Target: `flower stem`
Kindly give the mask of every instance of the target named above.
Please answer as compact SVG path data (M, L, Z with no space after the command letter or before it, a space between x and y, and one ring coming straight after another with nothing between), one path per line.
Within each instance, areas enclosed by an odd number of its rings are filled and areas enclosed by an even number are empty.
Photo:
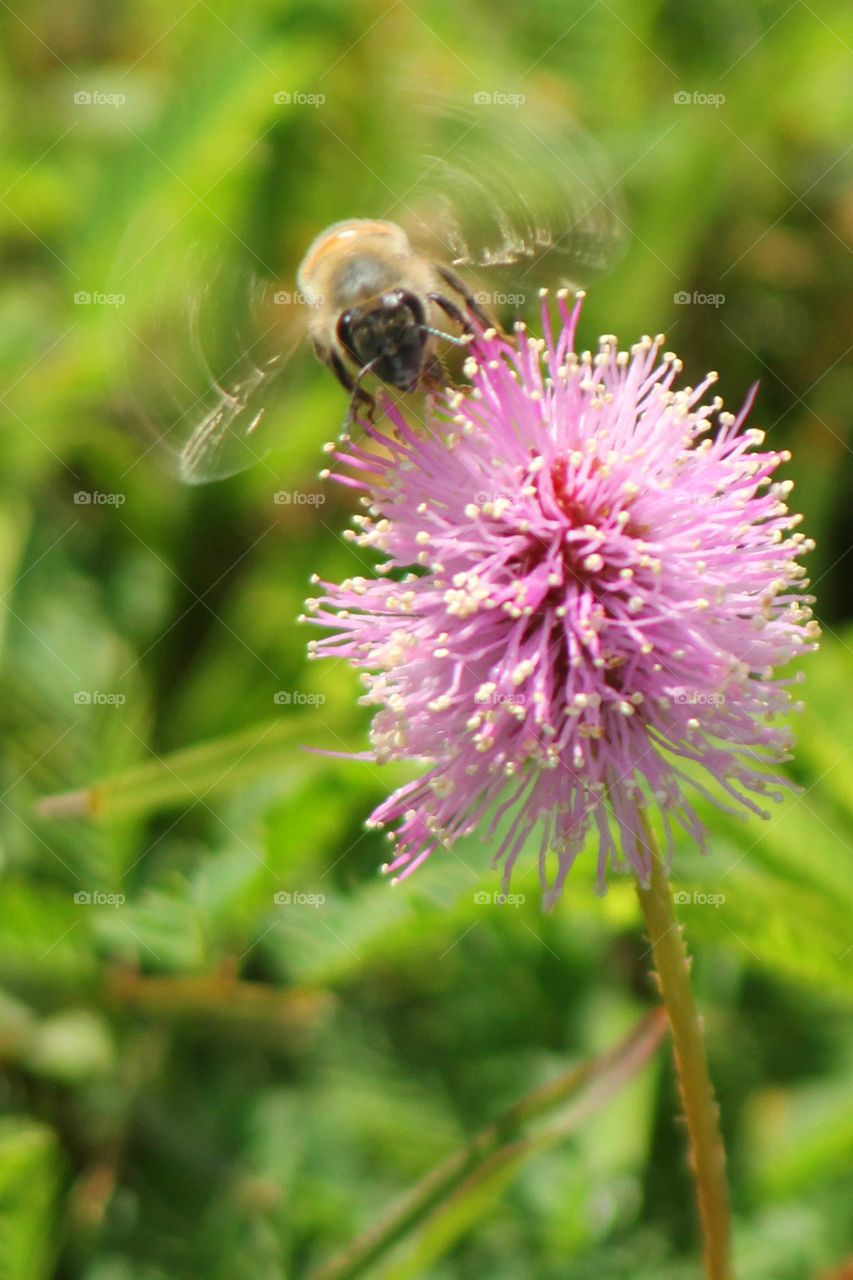
M704 1261L708 1280L732 1280L730 1212L724 1149L720 1133L718 1108L708 1070L702 1021L696 1010L689 974L690 964L680 925L674 911L671 889L650 829L646 824L653 854L651 877L647 888L638 885L638 895L648 931L660 988L671 1030L678 1081L686 1118L692 1166L704 1240Z

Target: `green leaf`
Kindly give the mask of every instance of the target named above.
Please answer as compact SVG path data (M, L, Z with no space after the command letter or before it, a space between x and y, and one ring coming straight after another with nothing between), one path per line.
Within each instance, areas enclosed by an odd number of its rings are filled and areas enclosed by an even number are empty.
M51 1274L56 1250L55 1233L58 1209L59 1173L59 1155L57 1137L48 1127L23 1118L7 1117L0 1121L0 1275L5 1280L42 1280Z

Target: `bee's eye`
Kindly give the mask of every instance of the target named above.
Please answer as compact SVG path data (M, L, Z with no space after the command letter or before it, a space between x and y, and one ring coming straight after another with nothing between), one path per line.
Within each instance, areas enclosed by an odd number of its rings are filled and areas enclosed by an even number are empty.
M341 344L354 358L358 359L353 338L353 318L351 310L348 310L339 317L336 328L337 336Z

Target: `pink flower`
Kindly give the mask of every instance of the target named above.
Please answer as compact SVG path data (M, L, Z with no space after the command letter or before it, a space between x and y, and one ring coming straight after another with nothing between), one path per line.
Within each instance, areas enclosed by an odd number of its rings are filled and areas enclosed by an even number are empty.
M386 869L404 878L431 853L488 822L486 836L501 832L494 864L504 863L504 883L533 828L540 825L539 870L548 905L554 901L591 825L598 831L598 885L603 892L608 866L648 877L651 859L640 811L654 807L661 813L671 856L674 821L702 843L701 827L685 795L685 783L705 793L703 773L737 810L764 811L755 797L778 796L770 766L789 757L790 732L772 721L789 707L788 679L775 678L774 669L816 646L799 555L811 547L783 502L792 484L771 479L786 454L760 451L763 432L740 429L749 404L736 417L702 400L717 375L708 375L696 388L672 389L682 363L647 337L627 352L606 336L595 353L573 351L577 313L558 295L561 328L555 336L543 304L544 340L517 326L515 343L490 331L478 338L466 367L472 387L445 395L424 432L416 432L392 409L383 427L364 428L385 450L378 457L346 438L336 457L350 473L335 477L365 490L368 512L348 534L359 547L382 553L377 575L321 584L325 595L308 603L314 620L336 630L311 646L314 656L342 656L364 673L365 703L378 707L370 732L376 761L422 759L427 771L389 797L372 815L371 824L390 828L395 854Z

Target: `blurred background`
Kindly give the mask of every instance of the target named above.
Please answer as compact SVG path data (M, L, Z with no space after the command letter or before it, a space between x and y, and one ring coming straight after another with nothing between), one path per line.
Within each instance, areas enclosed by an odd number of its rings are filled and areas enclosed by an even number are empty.
M0 784L0 1278L173 1279L308 1276L444 1158L529 1091L614 1045L654 1003L647 947L629 883L595 898L591 857L579 860L559 909L543 918L532 880L512 885L523 901L499 906L487 848L472 840L462 862L437 858L396 891L378 877L384 845L362 820L404 773L306 753L304 745L362 751L368 726L352 673L332 663L305 666L306 629L296 625L311 572L338 579L359 563L341 536L354 508L350 494L316 478L345 401L324 369L302 366L267 460L224 483L192 488L173 480L137 427L159 415L166 336L151 298L192 300L182 262L214 292L219 260L235 252L293 290L292 270L314 233L347 212L382 214L404 193L397 170L410 123L384 89L391 69L493 96L484 109L514 111L496 95L533 94L578 117L606 163L625 248L589 292L580 338L665 332L693 382L711 368L731 409L761 380L752 422L795 456L785 471L816 547L809 564L826 641L808 665L794 777L803 789L762 824L710 815L712 856L683 848L676 872L729 1152L741 1277L782 1280L853 1275L850 969L853 670L850 413L853 14L845 4L545 0L535 5L385 1L374 4L48 0L1 6L0 545L3 751ZM542 1139L447 1200L369 1269L335 1275L681 1280L698 1275L696 1225L672 1068L663 1048L569 1126L564 1112L542 1121Z

